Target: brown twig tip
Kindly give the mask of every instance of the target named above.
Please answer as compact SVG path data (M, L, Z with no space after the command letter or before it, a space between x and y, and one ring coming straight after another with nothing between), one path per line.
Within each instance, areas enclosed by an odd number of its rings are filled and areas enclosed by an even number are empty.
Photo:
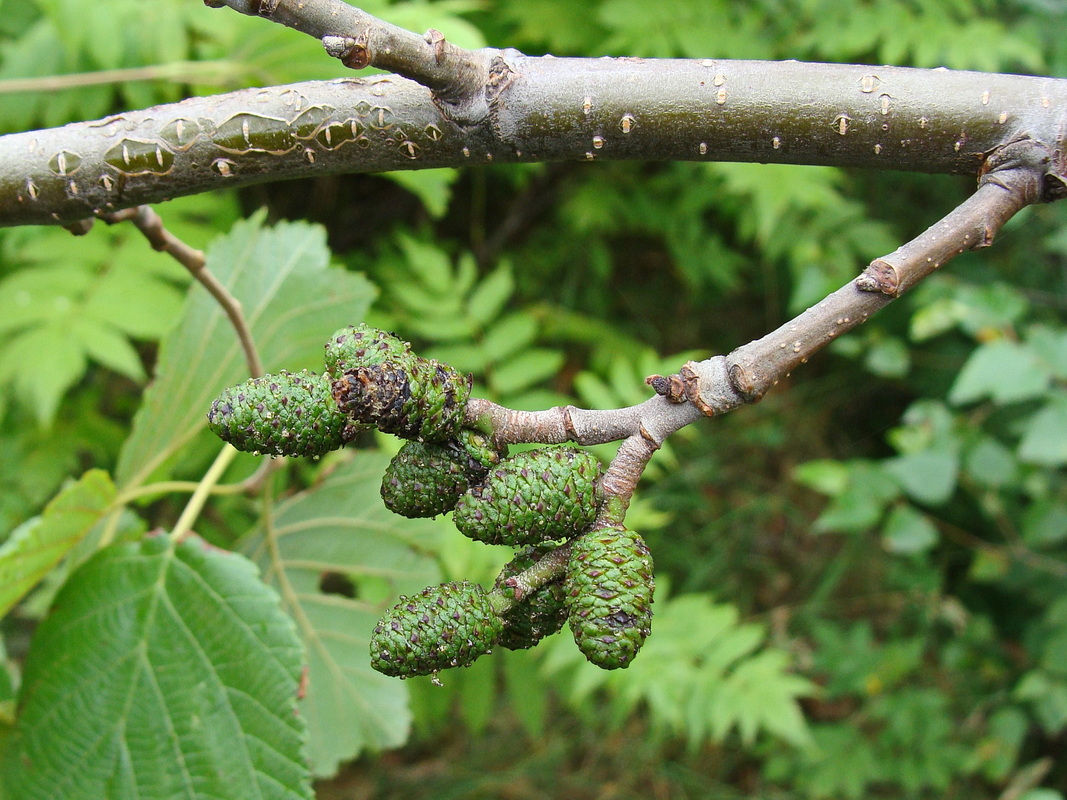
M670 402L676 404L687 402L684 383L679 375L664 376L656 374L646 377L645 381L658 395L662 396Z

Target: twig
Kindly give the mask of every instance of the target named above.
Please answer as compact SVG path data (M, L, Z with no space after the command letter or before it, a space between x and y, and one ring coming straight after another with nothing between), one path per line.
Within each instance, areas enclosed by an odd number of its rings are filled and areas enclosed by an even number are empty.
M340 0L205 0L206 5L217 8L228 7L243 14L262 17L308 34L321 41L328 54L354 70L372 66L409 78L430 89L438 101L448 108L448 117L459 121L472 122L484 119L487 113L486 90L494 60L493 51L470 51L448 42L440 31L431 29L423 36L388 23Z
M467 405L467 424L491 436L497 445L522 442L597 444L625 440L601 482L603 496L598 524L621 524L631 496L649 459L669 435L704 416L721 415L741 405L758 402L768 390L836 338L855 327L952 258L968 250L988 246L999 229L1020 209L1043 199L1049 155L1044 145L1025 139L997 150L987 159L977 191L935 225L895 251L871 263L858 278L770 334L724 355L684 365L677 375L648 377L658 396L632 407L605 411L583 410L568 406L533 412L511 410L485 400L473 399Z
M126 221L132 222L148 240L153 249L170 255L187 269L198 282L216 299L227 315L239 339L250 374L256 377L264 374L264 369L240 303L206 266L206 260L203 252L188 245L166 230L160 217L151 207L144 205L122 211L102 214L100 218L110 224Z
M240 494L256 494L265 482L268 475L284 463L284 459L272 458L263 460L252 474L238 482L230 484L218 484L211 487L210 492L211 496L228 496ZM113 503L117 507L124 506L140 498L172 493L193 493L202 486L200 482L174 480L142 485L122 492Z
M1045 145L1026 139L996 150L987 160L976 192L936 224L894 252L873 261L859 277L765 337L734 350L721 363L716 359L685 365L680 373L685 400L695 403L709 416L729 411L740 402L756 403L770 388L821 349L856 326L962 252L988 246L1002 226L1023 207L1043 200L1049 155Z
M183 61L164 64L133 68L106 70L28 78L16 78L0 80L0 94L7 94L27 92L42 93L109 84L157 80L165 80L174 82L224 85L235 77L236 70L233 62L221 61L205 61L201 62Z
M222 449L204 476L196 490L192 495L172 529L170 534L171 542L180 542L191 532L192 527L222 475L237 455L239 451L227 444Z

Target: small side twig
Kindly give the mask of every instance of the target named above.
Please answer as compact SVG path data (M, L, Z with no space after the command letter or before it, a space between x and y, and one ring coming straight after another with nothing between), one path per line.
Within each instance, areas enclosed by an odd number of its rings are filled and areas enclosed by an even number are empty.
M165 228L161 218L151 207L143 205L122 211L101 214L100 218L109 224L130 221L140 230L155 250L169 254L190 272L193 277L215 298L227 315L238 337L251 376L256 377L264 374L264 368L240 303L206 266L206 260L203 252L184 243Z
M596 444L623 440L618 452L601 481L602 498L597 525L621 525L631 498L648 461L669 435L702 417L720 415L746 403L757 403L770 388L840 335L852 329L955 256L972 249L988 246L1002 226L1023 207L1052 197L1047 182L1049 154L1043 144L1025 138L995 151L987 160L977 191L939 222L892 253L872 262L859 277L773 332L728 354L683 365L676 376L650 376L648 382L658 395L640 404L622 409L594 411L567 406L532 413L508 409L485 400L471 399L467 406L467 424L491 436L497 445L522 442Z
M873 261L860 276L765 337L741 346L725 357L725 374L715 359L685 365L680 373L689 401L700 405L706 415L720 414L735 408L739 398L746 403L756 403L772 387L828 344L857 326L959 254L990 245L1002 226L1025 206L1052 198L1057 187L1048 187L1049 154L1044 144L1025 138L997 150L986 161L977 191L929 229L888 255Z
M431 90L438 101L449 109L449 116L458 121L472 122L483 118L487 109L485 94L490 81L494 57L492 51L472 51L454 45L439 31L431 29L423 36L388 23L340 0L205 0L206 5L216 8L227 7L246 15L262 17L305 33L321 41L327 53L351 69L361 69L371 66L409 78Z

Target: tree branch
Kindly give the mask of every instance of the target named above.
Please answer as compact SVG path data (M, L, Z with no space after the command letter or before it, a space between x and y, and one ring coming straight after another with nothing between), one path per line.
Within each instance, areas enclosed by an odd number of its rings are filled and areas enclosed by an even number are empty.
M479 122L488 111L484 92L494 51L471 51L453 45L438 31L432 29L422 36L385 22L339 0L205 0L206 5L218 8L226 6L243 14L262 17L310 35L322 42L328 54L339 59L349 68L360 69L370 66L392 72L415 81L430 89L435 97L445 108L449 118L463 122Z
M1067 172L1067 147L1061 146L1067 124L1067 80L940 70L751 61L532 58L500 50L481 89L488 104L487 116L476 125L449 116L428 88L395 75L294 84L205 97L53 129L0 136L0 225L62 223L179 196L273 180L329 174L495 163L612 160L748 161L856 166L938 173L981 173L989 155L1015 140L1029 139L1056 156L1048 161L1043 198L1061 197Z
M628 505L646 464L667 436L702 417L720 415L747 403L757 403L769 389L840 335L852 329L960 253L990 245L996 233L1019 209L1042 200L1050 158L1044 146L1031 140L1020 140L993 153L976 192L931 228L888 255L873 261L859 277L763 338L737 348L728 355L685 364L677 375L647 378L658 395L638 405L614 410L583 410L570 406L532 412L508 409L486 400L472 399L467 404L467 424L489 434L498 446L522 442L596 444L624 441L601 481L602 498L597 524L621 526Z

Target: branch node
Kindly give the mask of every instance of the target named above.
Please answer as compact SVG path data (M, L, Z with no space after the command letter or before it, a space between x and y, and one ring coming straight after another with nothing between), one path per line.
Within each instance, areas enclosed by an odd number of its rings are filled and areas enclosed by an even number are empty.
M93 219L85 219L73 221L62 226L74 236L83 236L89 233L93 224Z
M561 409L563 424L566 436L568 441L579 441L579 435L574 421L572 412L574 407L569 405Z
M486 96L492 106L502 93L510 86L517 76L516 72L508 62L503 54L497 54L493 59L489 67L489 72L486 84Z
M440 64L444 57L445 49L445 36L441 31L432 28L427 31L424 38L434 49L435 63Z
M272 18L281 0L257 0L255 3L255 13L260 16L268 19Z
M703 414L710 417L715 415L714 408L704 400L701 394L700 378L691 361L687 363L680 368L679 376L684 386L685 397L690 402Z
M901 275L896 266L883 259L875 259L865 269L855 282L856 287L861 291L868 292L877 292L893 298L899 297L901 293Z
M736 361L728 361L727 370L727 375L732 387L747 404L755 404L762 399L764 392L759 388L755 376L744 366Z
M1027 134L1023 134L1018 138L993 149L982 164L978 174L979 186L991 183L1013 193L1022 191L1027 204L1037 202L1051 202L1067 195L1067 187L1064 183L1064 176L1055 171L1063 165L1054 164L1048 148L1045 144L1032 138Z
M639 426L639 433L641 437L652 445L657 449L661 448L662 442L652 435L647 429L643 423Z
M670 403L679 404L686 402L685 385L679 375L664 376L657 374L646 377L645 382L659 395L665 397Z

